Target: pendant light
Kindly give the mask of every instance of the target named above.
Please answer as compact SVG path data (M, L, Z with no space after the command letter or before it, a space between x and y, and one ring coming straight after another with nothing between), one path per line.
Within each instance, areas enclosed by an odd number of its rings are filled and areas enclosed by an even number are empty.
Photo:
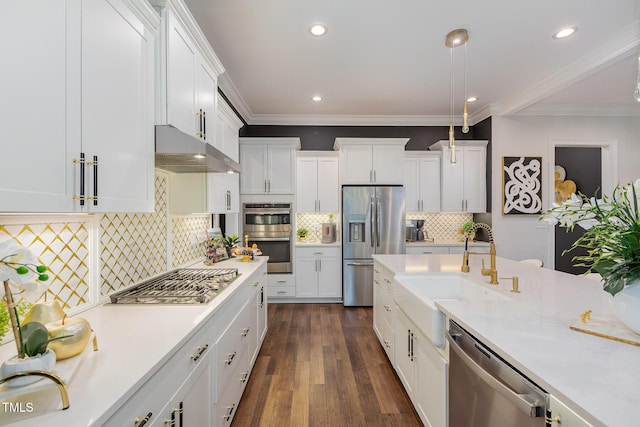
M454 125L453 127L455 113L454 102L455 93L454 72L454 49L459 46L466 45L469 38L468 33L466 29L455 29L447 34L445 38L445 46L450 47L450 115L449 138L449 146L451 153L450 163L456 164L455 148ZM468 132L468 128L466 98L466 46L465 48L465 65L464 74L465 78L464 87L465 97L463 115L463 133Z

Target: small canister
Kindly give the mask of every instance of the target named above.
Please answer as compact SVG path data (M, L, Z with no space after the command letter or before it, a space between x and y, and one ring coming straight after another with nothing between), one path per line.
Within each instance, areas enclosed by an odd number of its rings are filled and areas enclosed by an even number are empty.
M322 223L322 235L321 242L324 243L332 243L336 241L336 227L335 223Z

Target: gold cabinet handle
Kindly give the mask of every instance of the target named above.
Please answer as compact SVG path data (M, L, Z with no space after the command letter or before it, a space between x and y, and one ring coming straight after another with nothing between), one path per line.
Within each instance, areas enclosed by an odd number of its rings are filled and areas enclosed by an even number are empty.
M142 418L136 417L134 420L134 425L137 427L142 427L150 420L152 416L152 412L149 412L145 417L141 419Z
M231 365L232 362L235 357L237 352L235 351L232 353L228 353L227 356L228 358L224 360L225 365Z
M194 361L197 361L203 354L208 348L209 346L210 345L206 344L203 346L198 346L197 349L197 353L191 355L191 359Z

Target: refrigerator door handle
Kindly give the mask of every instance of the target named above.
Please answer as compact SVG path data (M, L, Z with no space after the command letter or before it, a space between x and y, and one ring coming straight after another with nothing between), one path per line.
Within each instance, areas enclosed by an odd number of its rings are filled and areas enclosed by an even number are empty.
M369 220L370 224L370 235L371 247L375 246L376 237L375 218L375 200L373 196L370 200L370 216Z
M380 248L380 217L381 205L378 199L376 197L376 246Z

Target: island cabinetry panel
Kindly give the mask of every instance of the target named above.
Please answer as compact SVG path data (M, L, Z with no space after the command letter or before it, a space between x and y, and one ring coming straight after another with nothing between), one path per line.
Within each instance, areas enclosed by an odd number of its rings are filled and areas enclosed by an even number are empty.
M395 316L396 306L393 299L392 288L392 275L378 263L374 262L373 308L373 327L376 334L392 365L395 365Z
M407 243L406 250L406 254L447 254L451 253L450 251L450 247L446 246L413 246Z
M575 427L592 427L593 425L588 422L553 395L549 394L547 397L546 407L547 413L547 417L550 419L547 425L550 426Z
M448 370L448 363L441 353L406 314L405 315L400 306L396 316L396 371L401 381L413 403L423 423L428 426L447 426Z
M299 138L240 138L240 162L242 169L240 181L240 194L294 194L295 184L295 155L294 151L300 147Z
M339 212L340 200L339 171L339 163L337 153L298 152L297 156L296 175L296 203L298 212L312 212L335 213Z
M6 2L0 36L5 66L0 84L3 100L0 110L4 122L0 135L5 144L0 167L0 212L74 212L153 211L154 149L153 118L154 76L153 71L155 34L160 21L151 7L145 4L136 5L122 0L92 0L84 2L66 1ZM25 173L25 164L33 164L33 158L46 159ZM42 64L46 64L47 79L42 79ZM113 63L118 63L117 72L113 69Z
M429 148L442 153L441 174L441 212L462 212L479 213L486 212L486 149L487 141L458 141L455 149L456 157L456 164L451 164L451 152L447 141L440 141Z
M336 138L334 149L340 151L340 182L344 185L360 184L379 185L402 185L404 180L403 171L404 146L409 140L404 138Z
M342 296L341 281L341 259L339 247L298 247L296 255L296 297L301 298L312 298L316 297L327 298L339 298Z
M440 212L440 163L441 159L439 153L425 152L420 154L405 152L404 165L404 179L406 206L406 212Z

